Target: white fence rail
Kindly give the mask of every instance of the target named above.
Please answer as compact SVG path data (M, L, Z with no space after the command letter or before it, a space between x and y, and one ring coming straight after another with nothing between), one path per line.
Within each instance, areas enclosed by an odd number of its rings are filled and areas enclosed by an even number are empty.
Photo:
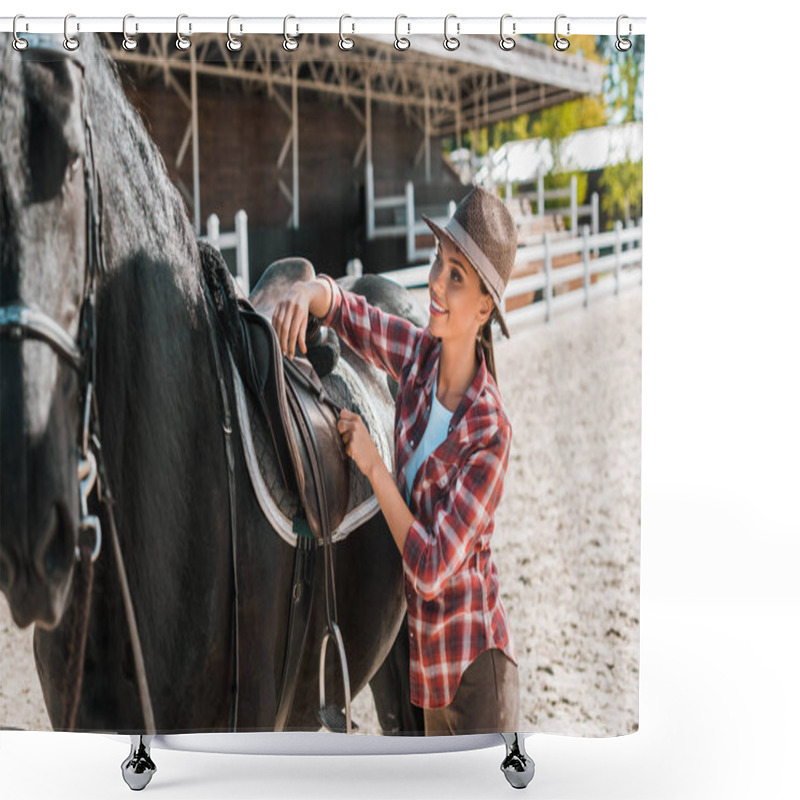
M367 240L406 237L406 262L411 263L430 256L432 248L417 249L416 244L417 235L431 233L425 221L416 219L417 215L413 181L406 181L404 194L376 197L372 164L368 164L366 170L366 222ZM577 202L577 177L572 175L570 187L545 191L543 177L539 179L537 192L521 193L517 196L526 198L536 205L535 217L541 218L547 213L559 213L569 218L571 232L579 231L579 223L582 218L589 218L592 234L599 232L599 197L596 192L592 194L589 203L579 206ZM403 219L402 223L378 225L376 217L380 211L394 211L394 217ZM450 201L444 214L429 216L443 227L455 212L456 202ZM570 199L569 207L546 211L546 201L560 199ZM518 226L531 218L528 216L518 216L514 218ZM506 186L506 196L510 198L510 187Z
M366 170L366 220L367 240L404 237L406 241L406 259L408 263L427 257L431 248L418 250L416 246L416 235L432 233L424 220L416 220L416 208L413 181L406 181L404 194L380 197L375 197L374 177L372 165L368 164ZM376 221L377 211L393 210L396 216L403 216L403 224L390 224L378 225ZM444 226L455 211L456 205L454 201L450 201L443 216L431 216L433 221ZM402 215L396 214L400 210L404 211Z
M244 210L239 210L235 216L235 229L231 232L220 233L219 217L215 214L210 215L207 220L207 235L198 238L208 242L220 250L232 249L236 251L236 268L235 277L246 294L250 291L247 215Z
M506 287L502 310L510 328L535 319L549 320L557 309L579 305L587 306L591 298L610 293L618 294L621 288L642 283L642 227L641 220L636 224L632 223L627 227L617 220L613 231L591 234L589 226L583 225L580 236L557 240L549 232L545 232L543 244L518 249L516 264L543 261L542 272L511 279ZM430 264L381 273L385 277L409 288L427 286ZM542 289L542 299L506 312L507 300ZM578 254L582 257L579 263L555 268L553 262L555 256ZM556 287L579 278L583 278L581 288L557 293ZM609 246L613 252L602 256L591 256ZM610 273L592 282L591 277L600 273Z
M592 193L589 203L579 206L577 202L577 176L571 175L570 187L545 191L544 186L544 176L538 176L537 192L519 192L515 197L528 199L536 207L535 216L542 217L547 213L557 213L566 216L570 219L570 230L576 233L579 229L579 222L581 218L589 218L592 233L599 233L599 196L597 192ZM547 200L570 199L569 208L559 208L547 211ZM509 183L506 187L506 197L511 198L511 187Z

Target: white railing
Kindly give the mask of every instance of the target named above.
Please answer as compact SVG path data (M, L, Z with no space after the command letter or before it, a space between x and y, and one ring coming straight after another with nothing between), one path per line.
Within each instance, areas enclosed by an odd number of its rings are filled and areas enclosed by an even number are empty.
M580 218L589 218L592 233L599 233L599 196L597 192L592 193L589 203L579 206L577 202L577 176L571 175L570 187L545 191L544 186L544 177L539 175L536 192L518 192L515 198L526 198L536 207L535 216L542 217L547 213L559 213L570 218L570 231L577 231L579 227ZM559 208L551 211L547 211L547 200L570 199L569 208ZM506 197L511 197L511 187L509 183L506 187ZM517 217L518 222L523 218Z
M544 265L541 272L511 279L505 290L502 309L509 327L536 319L550 320L557 309L581 304L587 307L590 298L607 293L618 294L622 287L641 284L642 246L642 221L625 226L617 220L613 231L591 234L589 226L583 225L580 236L556 240L550 232L545 232L543 244L519 248L516 263L521 264L541 261ZM430 264L381 273L381 275L409 288L427 285ZM507 300L542 289L542 299L506 312ZM579 253L581 262L556 268L553 264L554 257ZM582 278L582 288L557 293L555 288L576 278ZM614 248L610 254L592 257L593 253L608 247ZM609 273L592 283L591 277L601 273Z
M239 210L235 216L235 229L231 232L220 233L219 226L219 217L215 214L210 215L207 220L207 235L199 238L210 243L219 250L232 249L236 250L236 268L235 277L246 294L250 292L249 279L249 260L247 222L247 213L243 210Z
M431 230L423 220L417 220L413 181L406 181L404 194L380 197L375 197L373 166L367 163L366 170L366 228L368 241L380 238L391 238L406 237L406 259L409 263L428 256L433 248L416 249L416 236L420 234L430 234ZM378 225L376 221L377 211L395 210L404 209L404 220L403 224L385 225ZM444 226L455 211L456 205L454 201L450 201L445 214L441 216L430 216L433 221Z

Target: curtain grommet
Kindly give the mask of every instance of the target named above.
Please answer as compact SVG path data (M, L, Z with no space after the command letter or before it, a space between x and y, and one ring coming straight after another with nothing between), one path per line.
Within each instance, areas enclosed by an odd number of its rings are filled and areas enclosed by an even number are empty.
M63 45L66 50L72 52L78 48L80 43L78 39L69 35L68 30L68 25L69 19L77 17L75 14L67 14L64 19L64 38ZM79 24L77 28L79 31Z
M123 17L122 30L123 39L122 44L123 49L129 52L135 50L138 45L137 40L132 37L127 31L127 23L129 19L135 19L134 14L127 14ZM135 28L138 32L138 23L136 23Z
M228 40L225 45L230 52L239 52L242 48L242 41L231 33L231 21L240 18L236 15L232 15L228 17L227 28L227 34Z
M617 39L615 45L616 49L621 52L627 52L632 46L631 40L620 35L620 23L622 19L630 19L625 15L621 15L617 18L616 33ZM628 26L628 35L630 35L632 31L632 27L629 21Z
M353 49L355 45L354 39L344 36L343 29L343 23L345 19L352 19L351 15L345 14L340 17L339 24L339 33L340 39L338 43L339 48L343 51L348 51ZM354 31L354 24L353 29Z
M456 50L460 45L460 40L456 37L458 36L452 37L448 35L448 23L450 19L458 17L454 14L449 14L445 17L444 26L444 39L443 44L444 48L451 52ZM456 22L456 34L458 34L460 30L460 23Z
M294 52L298 47L299 45L298 40L288 34L287 27L288 22L291 18L292 20L297 18L291 15L287 15L284 19L284 40L282 44L284 49L289 52Z
M569 48L570 44L569 40L563 37L559 36L558 29L558 24L559 20L567 16L563 14L558 14L555 19L554 32L555 37L554 44L554 48L560 52L562 52ZM567 21L567 35L570 35L570 23Z
M13 36L12 44L13 48L19 52L26 50L29 45L28 40L19 36L17 30L17 23L19 19L25 19L25 15L19 14L14 16L12 28Z
M512 18L512 14L505 14L501 17L500 24L500 38L499 47L505 51L509 51L513 49L516 43L515 40L504 32L504 23L507 18ZM512 21L512 34L516 34L516 23Z
M191 40L180 32L180 21L184 18L188 18L188 14L179 14L176 20L176 48L182 51L187 50L191 45ZM191 33L191 22L189 28Z
M399 26L399 20L402 18L407 19L407 15L398 15L395 19L395 36L394 47L399 51L405 51L412 45L409 39L405 37L400 37L398 28ZM407 23L408 32L410 35L410 24Z

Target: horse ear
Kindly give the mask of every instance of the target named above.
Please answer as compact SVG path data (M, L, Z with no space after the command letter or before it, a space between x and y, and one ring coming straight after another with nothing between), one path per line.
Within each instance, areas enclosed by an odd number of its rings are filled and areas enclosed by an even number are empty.
M33 202L42 202L53 198L60 192L69 163L85 150L82 121L79 105L79 68L63 57L54 57L48 50L48 59L40 61L26 60L23 72L27 104L28 146L27 158L31 176L30 193Z

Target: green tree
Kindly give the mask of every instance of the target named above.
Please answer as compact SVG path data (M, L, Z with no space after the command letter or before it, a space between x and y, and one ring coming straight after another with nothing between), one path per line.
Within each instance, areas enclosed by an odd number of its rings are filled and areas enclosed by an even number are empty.
M604 83L604 92L610 113L610 120L618 124L642 120L643 114L642 102L644 71L644 36L631 36L632 47L626 51L618 51L615 46L616 38L612 36L596 36L596 49L610 64Z
M599 184L601 191L601 206L607 217L612 220L622 218L629 219L641 216L642 212L642 197L643 165L641 160L634 162L627 160L618 164L606 167L603 171L599 180Z

